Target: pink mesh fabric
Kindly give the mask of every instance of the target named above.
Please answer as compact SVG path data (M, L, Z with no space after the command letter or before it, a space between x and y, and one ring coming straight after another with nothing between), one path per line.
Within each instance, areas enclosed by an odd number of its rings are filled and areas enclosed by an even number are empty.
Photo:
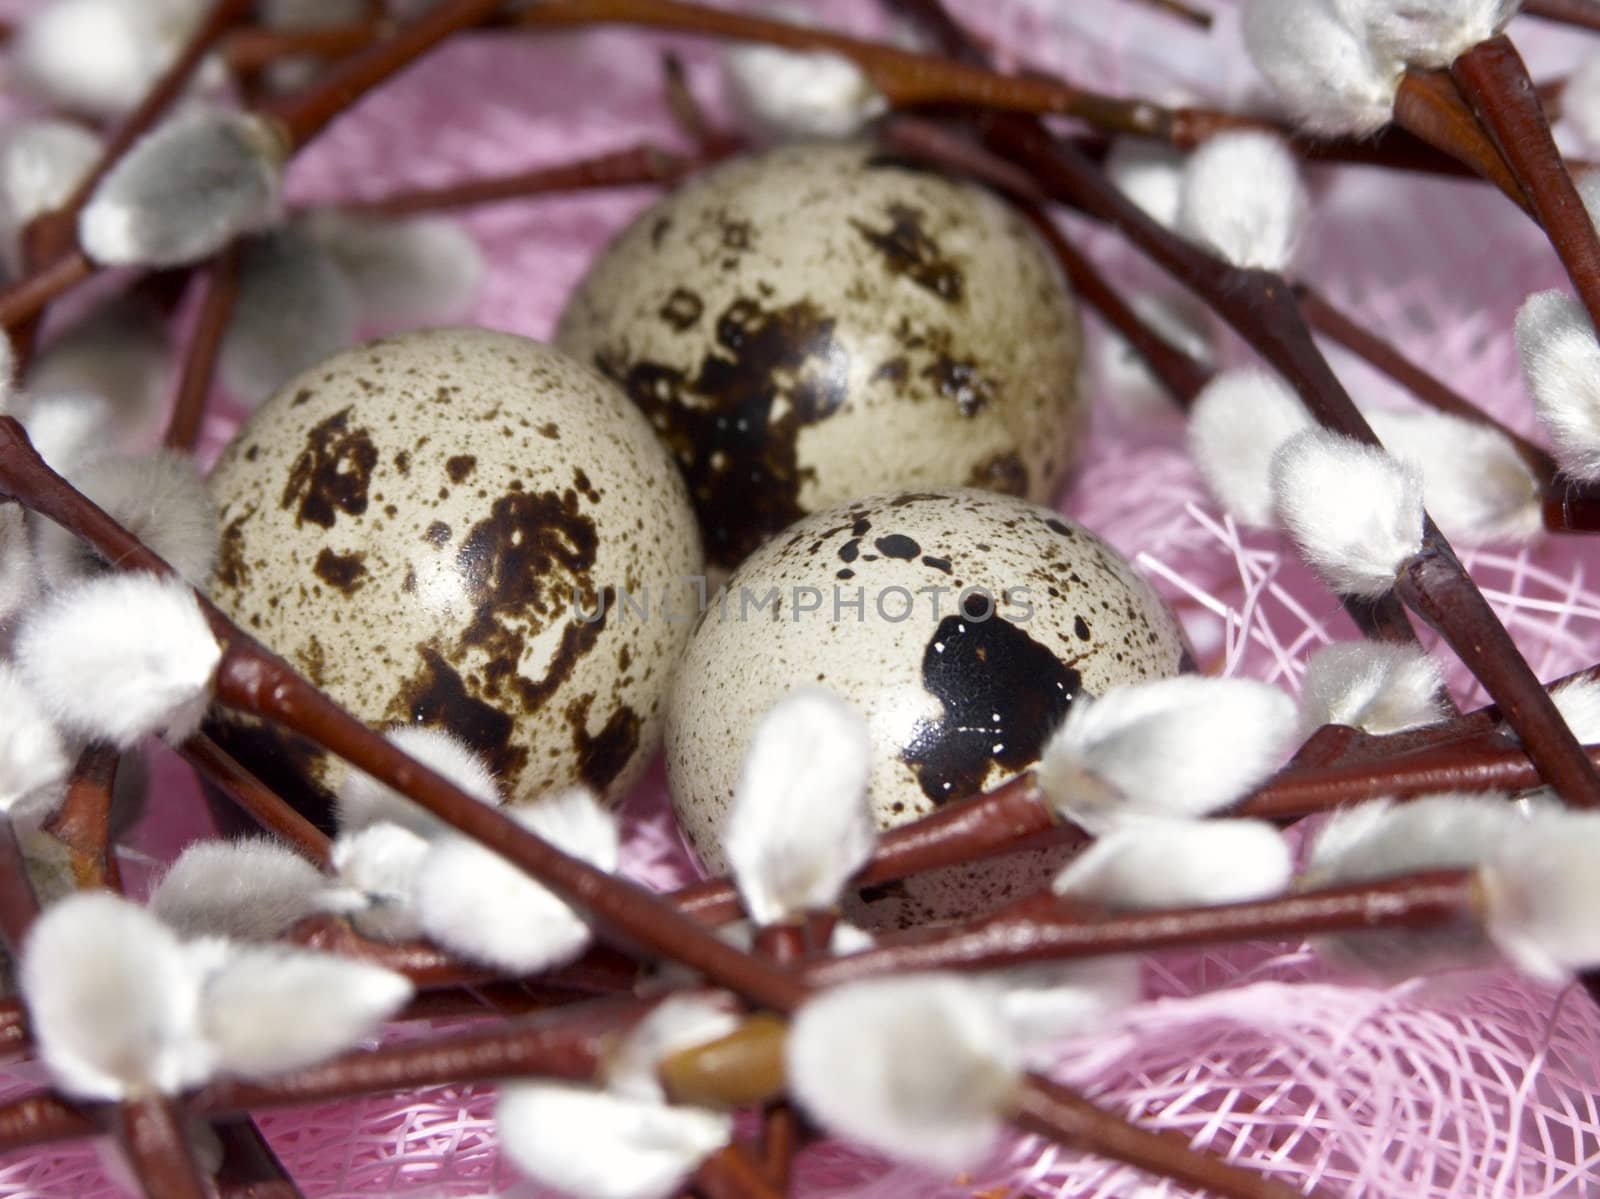
M1552 1198L1600 1191L1600 1017L1580 990L1558 994L1505 975L1451 977L1389 989L1333 978L1307 946L1279 945L1161 956L1147 966L1147 998L1104 1032L1059 1046L1052 1069L1119 1111L1297 1184L1353 1196L1434 1199L1487 1195ZM293 195L308 204L549 162L674 135L658 104L658 50L668 43L686 52L698 85L715 95L715 57L696 42L614 30L582 35L464 37L343 119L292 171ZM1299 269L1321 290L1522 430L1532 425L1509 331L1514 310L1529 290L1562 285L1558 266L1534 229L1498 196L1484 187L1349 168L1313 172L1316 211ZM1203 491L1172 421L1129 422L1091 370L1097 414L1094 441L1063 507L1129 553L1179 610L1206 667L1296 687L1310 649L1351 633L1335 603L1273 535L1237 530ZM445 1089L264 1115L261 1125L310 1197L533 1194L496 1155L488 1088ZM1227 7L1210 37L1124 0L968 0L956 5L1009 61L1049 67L1110 90L1246 103L1255 85ZM474 321L537 336L548 334L563 298L596 248L651 197L636 191L485 207L464 218L491 265ZM830 1141L806 1151L798 1165L801 1195L879 1199L994 1192L1068 1196L1166 1196L1185 1192L1081 1156L1018 1139L969 1178L937 1179ZM1600 591L1585 543L1547 539L1526 550L1481 549L1465 560L1544 678L1600 660ZM87 1199L115 1192L91 1146L52 1147L0 1162L0 1199ZM666 887L690 872L666 810L658 772L630 806L627 864L632 875ZM125 856L131 865L160 862L206 830L182 767L161 758L155 812ZM1512 29L1541 78L1561 73L1589 45L1581 36L1522 19ZM1132 292L1168 287L1103 231L1085 230L1085 244L1111 275ZM1362 403L1396 406L1406 398L1371 372L1332 350L1335 365ZM831 0L811 6L824 19L861 32L887 29L870 0ZM40 1084L36 1066L7 1068L0 1099ZM205 428L208 456L227 437L234 415L221 408ZM1247 360L1235 341L1223 341L1223 361Z

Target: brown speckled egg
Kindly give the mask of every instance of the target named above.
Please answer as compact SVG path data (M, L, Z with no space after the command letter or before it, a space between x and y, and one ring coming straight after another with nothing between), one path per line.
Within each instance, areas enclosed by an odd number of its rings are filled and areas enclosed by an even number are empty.
M1029 767L1080 691L1098 693L1117 684L1175 674L1185 666L1186 646L1174 617L1129 563L1086 529L1028 502L973 489L881 494L808 517L750 556L696 626L669 697L666 742L669 779L680 823L708 870L725 866L720 841L744 754L758 719L788 692L804 684L829 688L868 720L873 749L870 800L880 828L888 829L934 811L947 801L976 795ZM879 928L990 907L1038 881L1038 858L1029 863L945 871L915 884L876 888L863 919Z
M1081 334L1076 305L1059 267L1030 227L1007 205L980 187L917 170L862 144L799 144L722 165L645 212L603 253L567 305L555 343L620 383L650 419L685 471L711 562L729 567L800 516L891 487L973 486L1046 501L1073 460L1086 411L1077 383Z
M615 596L682 588L678 611L694 599L687 577L702 566L697 530L680 476L643 418L614 386L554 349L517 335L460 328L412 332L343 351L290 381L251 417L217 464L209 484L221 510L222 548L211 594L222 609L374 727L410 722L450 729L484 755L513 802L581 781L614 798L636 778L657 740L665 690L689 625L619 612ZM247 763L285 782L307 774L315 785L331 789L341 768L296 739L237 723L217 731Z

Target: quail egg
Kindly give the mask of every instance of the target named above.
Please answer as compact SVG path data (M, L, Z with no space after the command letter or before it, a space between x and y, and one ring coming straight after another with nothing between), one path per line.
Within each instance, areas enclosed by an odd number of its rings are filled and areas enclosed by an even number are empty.
M1185 642L1174 616L1128 562L1088 530L1025 500L968 489L884 493L807 517L750 556L702 612L670 692L665 756L678 823L709 871L726 866L720 842L746 747L761 716L792 689L809 684L832 690L867 720L873 751L869 799L879 827L886 830L988 789L1033 765L1044 742L1080 693L1177 673L1188 665ZM861 918L874 925L908 924L993 906L1038 878L1038 854L1028 861L942 871L910 884L877 889Z
M1082 335L1075 301L1055 260L1020 216L986 189L905 164L867 144L797 144L723 164L643 213L596 261L562 315L555 343L619 382L648 417L685 471L711 562L729 567L797 518L858 496L894 487L973 486L1046 501L1073 460L1086 412L1077 381Z
M637 777L656 743L667 680L688 632L688 618L667 619L613 602L624 592L672 613L691 601L701 557L698 535L681 477L642 416L613 385L554 349L519 336L479 329L426 330L371 342L333 356L287 383L245 424L210 476L223 532L211 595L226 612L363 720L377 727L417 723L451 730L484 756L512 803L579 782L615 798ZM332 789L342 768L301 740L256 725L220 724L218 736L268 781Z

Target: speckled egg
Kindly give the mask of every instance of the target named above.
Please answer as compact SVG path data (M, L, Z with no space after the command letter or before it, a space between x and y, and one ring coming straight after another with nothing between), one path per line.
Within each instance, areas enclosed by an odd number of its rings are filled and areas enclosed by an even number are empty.
M764 546L735 571L694 630L669 698L666 743L669 779L680 824L708 870L724 867L720 841L745 751L758 719L791 689L807 684L829 688L867 719L874 751L869 797L880 828L890 828L992 787L1033 764L1045 739L1081 692L1098 693L1119 683L1173 675L1186 666L1186 645L1174 617L1129 563L1090 532L1047 509L1005 495L959 489L882 494L810 516ZM873 891L863 918L880 928L991 907L1035 882L1045 856L950 871Z
M290 381L253 415L224 453L209 481L221 511L222 547L211 594L222 609L374 727L411 722L450 729L483 754L513 802L581 781L614 798L636 778L657 742L665 688L688 632L688 621L644 617L616 603L623 592L679 612L692 602L702 552L681 476L640 414L613 385L549 346L512 334L460 328L407 333L343 351ZM305 743L258 726L230 724L216 730L229 747L271 781L335 787L340 766Z
M983 188L912 167L864 144L798 144L724 164L650 209L617 238L582 281L561 319L555 343L619 382L650 419L686 473L711 562L730 567L796 518L889 487L973 486L1047 501L1074 457L1086 412L1077 379L1082 334L1074 299L1055 261L1022 217Z

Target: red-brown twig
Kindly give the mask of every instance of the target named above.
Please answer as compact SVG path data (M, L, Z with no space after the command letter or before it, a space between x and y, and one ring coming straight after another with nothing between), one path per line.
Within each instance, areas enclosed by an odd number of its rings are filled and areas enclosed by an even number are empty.
M263 829L298 850L318 865L327 865L330 859L330 841L326 835L273 791L258 780L204 734L196 734L179 746L179 752L227 797Z
M148 1199L210 1199L210 1190L194 1158L175 1101L161 1096L148 1096L127 1101L117 1107L112 1123L129 1165Z
M119 765L119 756L115 748L105 745L91 745L82 752L72 772L62 804L45 826L45 830L57 838L65 846L76 885L81 888L108 888L120 891L121 885L111 838L111 823L115 776Z
M508 174L398 192L389 195L337 204L337 210L346 214L377 217L396 217L531 197L629 186L673 184L703 163L644 144L587 158Z
M236 243L221 250L205 272L205 294L182 365L175 399L164 438L166 447L187 451L194 447L200 432L219 354L232 318L240 287L241 252Z
M988 970L1032 963L1252 940L1302 939L1320 934L1477 925L1480 899L1476 873L1467 869L1420 873L1374 883L1348 885L1271 899L1212 907L1113 914L1090 913L1052 897L1019 904L1016 910L948 932L920 934L923 939L883 945L854 954L809 962L802 972L812 985L831 986L883 974L930 970Z
M1531 201L1536 214L1592 320L1600 327L1600 238L1556 146L1524 63L1511 40L1500 34L1467 51L1452 64L1451 73Z

